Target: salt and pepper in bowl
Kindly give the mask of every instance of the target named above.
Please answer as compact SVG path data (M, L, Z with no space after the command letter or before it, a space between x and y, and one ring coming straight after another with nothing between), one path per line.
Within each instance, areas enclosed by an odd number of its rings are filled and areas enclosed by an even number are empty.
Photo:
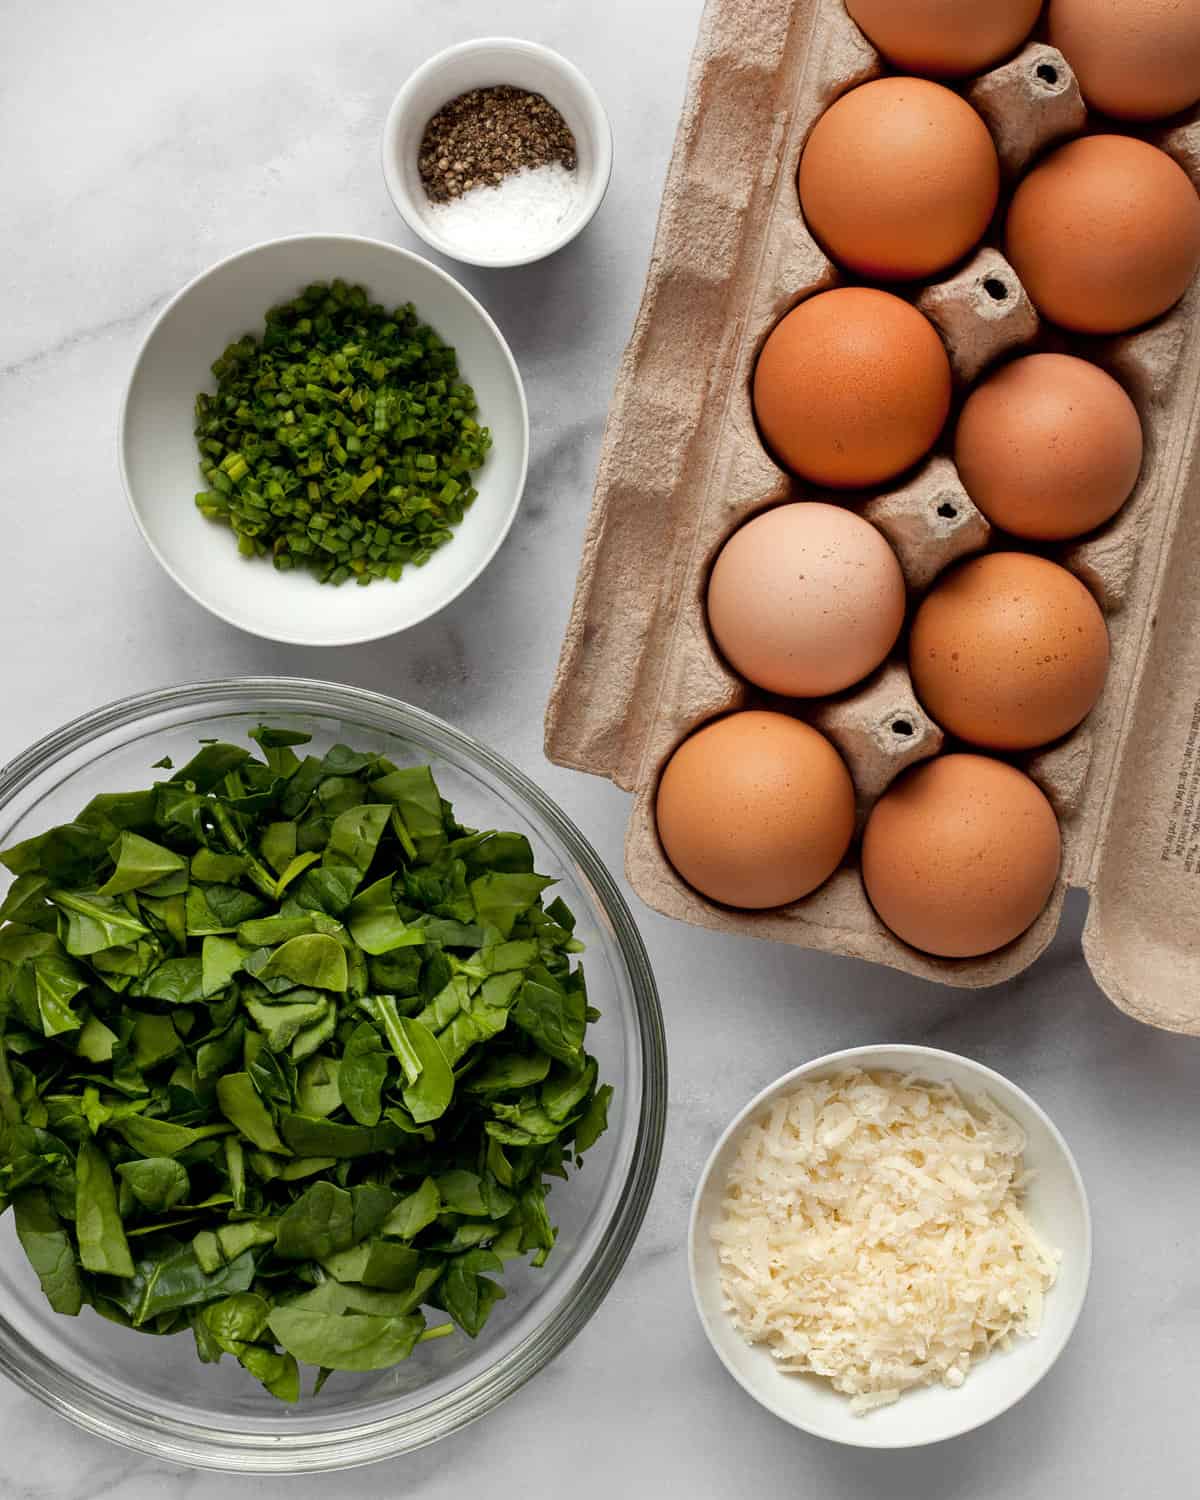
M577 236L592 218L606 193L612 165L611 128L596 92L575 66L548 48L519 39L485 38L454 46L430 59L409 78L391 107L383 133L382 164L390 195L408 227L432 248L465 263L492 268L526 265L555 252Z

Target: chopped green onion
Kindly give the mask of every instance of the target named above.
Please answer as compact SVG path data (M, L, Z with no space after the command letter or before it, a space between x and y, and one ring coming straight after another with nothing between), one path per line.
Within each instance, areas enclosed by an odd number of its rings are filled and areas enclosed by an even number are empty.
M489 452L492 434L475 420L475 393L459 376L456 355L409 305L390 312L370 300L365 289L339 281L310 285L297 299L268 311L261 341L248 334L228 347L212 367L218 383L216 394L200 393L195 400L195 429L205 487L194 499L205 518L230 526L244 557L269 557L277 569L306 568L324 583L399 578L406 562L421 563L449 539L478 492L468 481Z

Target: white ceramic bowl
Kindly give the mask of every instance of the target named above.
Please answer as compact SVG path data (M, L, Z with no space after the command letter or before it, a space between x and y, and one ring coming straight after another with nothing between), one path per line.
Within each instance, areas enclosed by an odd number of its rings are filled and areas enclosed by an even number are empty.
M750 1396L787 1423L822 1438L859 1447L887 1449L921 1446L963 1434L998 1416L1029 1392L1050 1369L1070 1338L1085 1299L1091 1263L1091 1221L1085 1190L1072 1154L1057 1128L1027 1094L993 1070L961 1056L921 1046L879 1046L859 1047L831 1054L793 1069L754 1097L725 1130L703 1170L693 1203L689 1227L689 1265L694 1299L707 1336L728 1371ZM719 1214L725 1183L744 1126L780 1095L794 1089L801 1080L833 1073L850 1066L915 1073L928 1082L949 1082L967 1095L987 1094L1021 1125L1027 1135L1026 1164L1037 1172L1024 1201L1035 1230L1063 1254L1058 1281L1046 1297L1042 1329L1033 1339L1018 1338L1009 1352L995 1352L973 1367L964 1385L955 1391L938 1386L907 1392L898 1402L860 1417L851 1414L850 1402L821 1377L783 1373L765 1348L746 1343L723 1308L717 1255L710 1232Z
M124 399L120 421L120 469L135 521L153 554L179 586L217 616L256 635L298 645L346 645L384 637L423 621L457 597L486 567L510 529L523 491L529 448L528 414L521 378L505 339L482 306L448 274L419 256L385 243L352 236L314 235L272 240L233 255L192 280L159 314L139 351ZM294 296L310 283L338 278L365 286L373 297L389 307L413 302L419 315L456 349L462 377L476 390L480 419L493 433L493 448L473 478L479 493L454 535L423 567L409 567L399 581L377 580L367 587L322 585L305 571L277 572L266 559L243 559L229 527L206 520L193 503L203 484L193 432L195 395L217 388L209 367L231 342L248 332L261 336L267 309Z
M612 135L607 115L593 87L575 65L547 47L520 38L481 38L451 47L429 59L404 83L389 112L382 136L382 165L387 186L395 206L411 230L437 251L468 264L494 268L525 265L553 253L575 238L594 216L607 191L612 165ZM579 194L573 210L545 241L520 256L489 253L485 246L473 249L447 239L429 216L429 202L418 172L418 150L429 120L448 101L471 89L507 84L543 95L560 113L576 138Z

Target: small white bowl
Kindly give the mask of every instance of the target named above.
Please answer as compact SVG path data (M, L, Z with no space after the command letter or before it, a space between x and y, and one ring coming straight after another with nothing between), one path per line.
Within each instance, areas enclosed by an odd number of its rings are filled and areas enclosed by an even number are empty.
M528 413L520 375L504 337L480 303L447 273L417 255L382 242L350 236L324 235L275 239L233 255L195 278L160 312L139 350L122 406L119 441L121 474L134 518L151 552L177 584L213 614L255 635L296 645L339 646L377 639L416 625L449 604L482 572L500 547L515 516L525 482L529 444ZM421 567L408 567L399 581L377 580L365 587L323 585L305 571L277 572L267 559L240 557L232 530L202 516L193 499L204 486L193 432L195 395L217 388L210 367L229 343L248 332L261 337L266 312L314 282L337 279L365 286L372 297L390 308L412 301L420 317L457 351L460 373L477 394L479 420L493 432L493 448L472 478L479 493L452 537Z
M751 1397L783 1420L813 1435L851 1446L882 1449L917 1447L963 1434L1000 1415L1030 1391L1050 1369L1070 1338L1085 1299L1091 1264L1091 1224L1087 1197L1076 1163L1063 1137L1039 1106L1018 1087L989 1068L961 1056L926 1047L877 1045L850 1049L824 1056L790 1071L753 1098L724 1131L702 1173L693 1202L689 1226L689 1268L694 1299L707 1336L726 1369ZM851 1413L849 1400L820 1377L782 1372L766 1348L747 1344L724 1309L717 1254L710 1231L718 1218L726 1181L744 1126L778 1096L794 1089L800 1080L830 1074L851 1066L911 1072L928 1082L952 1084L966 1095L988 1095L1027 1132L1026 1164L1037 1173L1025 1194L1025 1208L1040 1237L1063 1253L1058 1280L1046 1296L1042 1329L1033 1339L1017 1338L1009 1352L996 1351L973 1367L964 1385L955 1391L937 1386L907 1392L895 1403L860 1417Z
M464 263L491 268L512 267L532 263L559 250L577 236L594 216L607 191L612 165L612 136L608 117L593 87L574 64L545 46L521 39L497 37L478 39L453 46L431 58L413 73L395 98L382 135L382 168L394 205L411 230L435 250ZM558 110L575 136L577 151L576 175L580 190L574 209L546 241L521 256L490 254L484 246L475 251L442 236L429 214L429 201L419 175L418 152L428 121L447 102L472 89L506 84L542 95Z

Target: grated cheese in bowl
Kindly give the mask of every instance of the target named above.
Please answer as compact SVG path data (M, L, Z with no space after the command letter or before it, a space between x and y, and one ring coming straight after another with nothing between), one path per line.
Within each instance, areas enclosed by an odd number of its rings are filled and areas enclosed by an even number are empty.
M743 1132L712 1235L717 1249L725 1308L746 1341L768 1347L781 1369L825 1376L859 1415L895 1401L908 1389L936 1384L961 1387L973 1363L1018 1335L1037 1335L1044 1297L1056 1279L1060 1254L1041 1243L1021 1208L1025 1138L1022 1128L987 1097L967 1098L949 1084L931 1084L901 1073L850 1068L826 1079L808 1080L767 1107Z

